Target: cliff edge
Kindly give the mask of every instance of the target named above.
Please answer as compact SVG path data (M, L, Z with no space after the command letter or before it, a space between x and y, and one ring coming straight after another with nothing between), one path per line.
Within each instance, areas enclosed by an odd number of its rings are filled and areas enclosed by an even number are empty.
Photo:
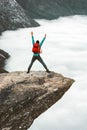
M36 118L50 107L59 100L70 87L73 84L74 80L63 76L60 74L54 72L48 73L47 73L43 71L33 71L28 74L25 72L16 72L6 73L0 74L0 130L26 130L30 127L34 120Z

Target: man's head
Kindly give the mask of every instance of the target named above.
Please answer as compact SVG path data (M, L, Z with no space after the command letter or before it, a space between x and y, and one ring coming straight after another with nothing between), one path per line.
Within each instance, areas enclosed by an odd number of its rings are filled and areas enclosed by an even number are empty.
M39 44L39 40L38 40L35 42Z

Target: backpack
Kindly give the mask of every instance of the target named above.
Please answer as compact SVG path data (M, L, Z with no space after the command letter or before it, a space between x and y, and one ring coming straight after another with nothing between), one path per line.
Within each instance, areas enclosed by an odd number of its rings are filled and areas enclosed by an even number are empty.
M39 44L38 43L34 43L32 50L32 52L37 53L41 53L41 49Z

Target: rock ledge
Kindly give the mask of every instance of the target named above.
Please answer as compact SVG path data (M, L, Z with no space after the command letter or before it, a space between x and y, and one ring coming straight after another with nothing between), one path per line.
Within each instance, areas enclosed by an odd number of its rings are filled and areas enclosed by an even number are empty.
M74 80L63 76L60 74L54 72L48 73L47 73L43 71L33 71L28 74L25 72L16 72L6 73L0 74L0 129L3 130L26 130L30 127L34 120L36 118L50 107L59 100L70 87L73 84Z

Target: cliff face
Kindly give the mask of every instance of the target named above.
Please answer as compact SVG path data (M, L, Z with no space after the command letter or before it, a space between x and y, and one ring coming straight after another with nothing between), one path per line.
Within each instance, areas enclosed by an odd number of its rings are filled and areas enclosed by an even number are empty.
M55 72L48 73L40 71L36 71L38 72L31 72L28 74L25 72L15 72L3 74L0 75L0 130L26 130L30 127L34 120L36 118L42 113L59 100L70 87L74 81L73 79L67 78L61 75L62 74L54 73Z
M53 19L58 18L60 16L76 15L87 15L87 0L25 0L27 1L23 0L15 0L19 2L22 7L26 10L27 10L27 14L33 18L38 18Z
M0 49L0 73L8 72L3 69L3 68L5 64L6 59L9 58L9 54L6 52Z
M38 26L39 24L37 23L32 19L28 16L28 18L23 8L14 0L0 0L0 33L3 31L11 29L10 30L18 29L16 28L31 27Z

